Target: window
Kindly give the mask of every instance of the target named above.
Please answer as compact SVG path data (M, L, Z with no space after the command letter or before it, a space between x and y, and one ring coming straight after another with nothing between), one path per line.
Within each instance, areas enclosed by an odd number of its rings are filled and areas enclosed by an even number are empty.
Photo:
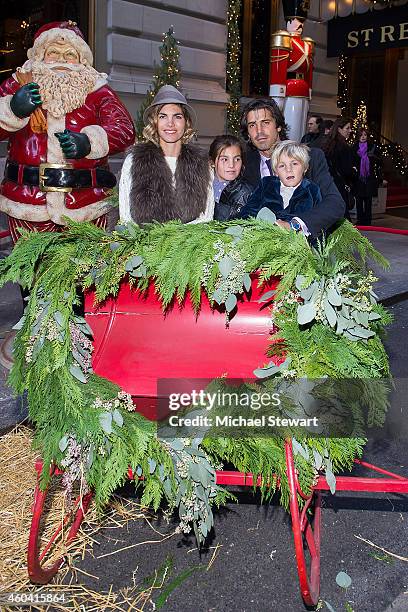
M0 24L0 71L1 81L9 77L17 67L22 65L27 60L27 51L32 45L34 35L38 28L49 22L71 20L77 22L85 37L88 37L89 21L88 17L89 5L89 0L0 0L1 19Z

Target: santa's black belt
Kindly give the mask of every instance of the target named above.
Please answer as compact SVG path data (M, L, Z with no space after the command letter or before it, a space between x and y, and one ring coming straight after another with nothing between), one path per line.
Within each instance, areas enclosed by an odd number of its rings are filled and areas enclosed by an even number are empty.
M73 189L88 188L113 188L116 184L116 178L110 171L102 168L88 169L74 169L69 163L65 164L58 164L44 163L39 166L31 166L19 164L8 161L5 170L5 179L22 185L38 186L42 192L55 191L69 192Z

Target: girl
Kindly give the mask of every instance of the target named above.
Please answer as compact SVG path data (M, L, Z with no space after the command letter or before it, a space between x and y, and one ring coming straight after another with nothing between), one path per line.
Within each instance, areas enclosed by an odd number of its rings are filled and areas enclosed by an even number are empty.
M346 218L350 220L350 215L349 211L354 205L354 198L353 196L354 184L357 177L357 167L359 164L358 158L352 148L347 142L351 133L351 123L349 118L341 117L334 122L329 134L321 145L321 147L324 152L334 181L346 205L345 214Z
M247 180L242 177L244 150L243 144L241 140L235 136L221 135L215 138L210 147L209 154L211 164L214 169L214 177L213 188L215 203L214 219L221 221L226 221L237 217L242 208L245 204L253 190L252 186Z

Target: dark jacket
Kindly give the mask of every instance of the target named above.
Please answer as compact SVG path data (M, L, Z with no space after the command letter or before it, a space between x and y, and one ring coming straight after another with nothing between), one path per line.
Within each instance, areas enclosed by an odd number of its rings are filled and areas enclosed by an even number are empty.
M310 162L308 171L305 176L312 182L317 184L320 189L322 199L320 203L315 206L310 210L297 215L306 225L313 238L318 236L322 230L326 230L339 220L343 218L345 209L345 204L334 183L329 171L325 157L322 151L318 148L310 148ZM248 148L247 153L245 170L243 175L253 186L257 186L261 179L260 172L260 156L259 151L253 148Z
M369 143L367 153L370 164L369 176L362 178L359 173L354 188L354 192L356 196L365 198L368 197L376 197L378 194L378 187L381 180L381 160L376 143ZM357 157L358 163L358 173L360 170L361 159L358 155L359 142L352 147Z
M245 218L256 216L257 212L265 206L274 212L277 218L285 221L289 221L294 217L302 218L304 213L311 211L314 207L319 205L321 201L321 195L319 187L307 179L303 179L299 186L295 189L287 207L283 208L283 199L280 193L280 180L277 176L263 177L260 183L249 199L245 207L242 209L240 217Z
M320 132L314 133L307 132L302 138L300 142L303 144L307 144L309 146L317 140L318 140L321 135L321 133Z
M359 159L352 147L345 143L338 142L330 153L326 153L327 162L335 183L344 200L347 202L348 198L348 192L351 191L354 193L354 188L357 177L359 163Z
M215 203L214 219L220 221L226 221L238 217L241 210L254 190L253 186L245 179L240 176L234 180L230 181L223 190L220 197L220 201Z

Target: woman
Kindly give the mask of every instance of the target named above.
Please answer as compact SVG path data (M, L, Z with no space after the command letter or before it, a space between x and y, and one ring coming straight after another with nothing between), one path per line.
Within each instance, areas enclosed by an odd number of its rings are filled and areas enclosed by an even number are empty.
M377 145L373 142L369 142L369 133L368 128L359 128L357 133L358 141L354 148L355 151L360 158L359 173L355 188L357 213L357 225L371 225L372 217L372 198L377 196L378 191L380 168L379 169L380 158L377 151Z
M133 221L138 224L155 221L164 222L177 219L185 223L203 222L213 219L214 205L212 178L207 155L195 146L188 144L194 135L195 112L187 102L183 94L171 85L165 85L159 89L151 105L145 110L144 117L145 127L143 133L146 142L136 144L124 161L119 188L119 209L121 222Z
M334 181L342 197L346 204L345 216L350 220L350 214L349 210L353 207L353 193L354 183L357 177L358 159L353 149L347 142L351 133L351 121L347 118L341 117L335 121L329 133L321 147L325 154Z

